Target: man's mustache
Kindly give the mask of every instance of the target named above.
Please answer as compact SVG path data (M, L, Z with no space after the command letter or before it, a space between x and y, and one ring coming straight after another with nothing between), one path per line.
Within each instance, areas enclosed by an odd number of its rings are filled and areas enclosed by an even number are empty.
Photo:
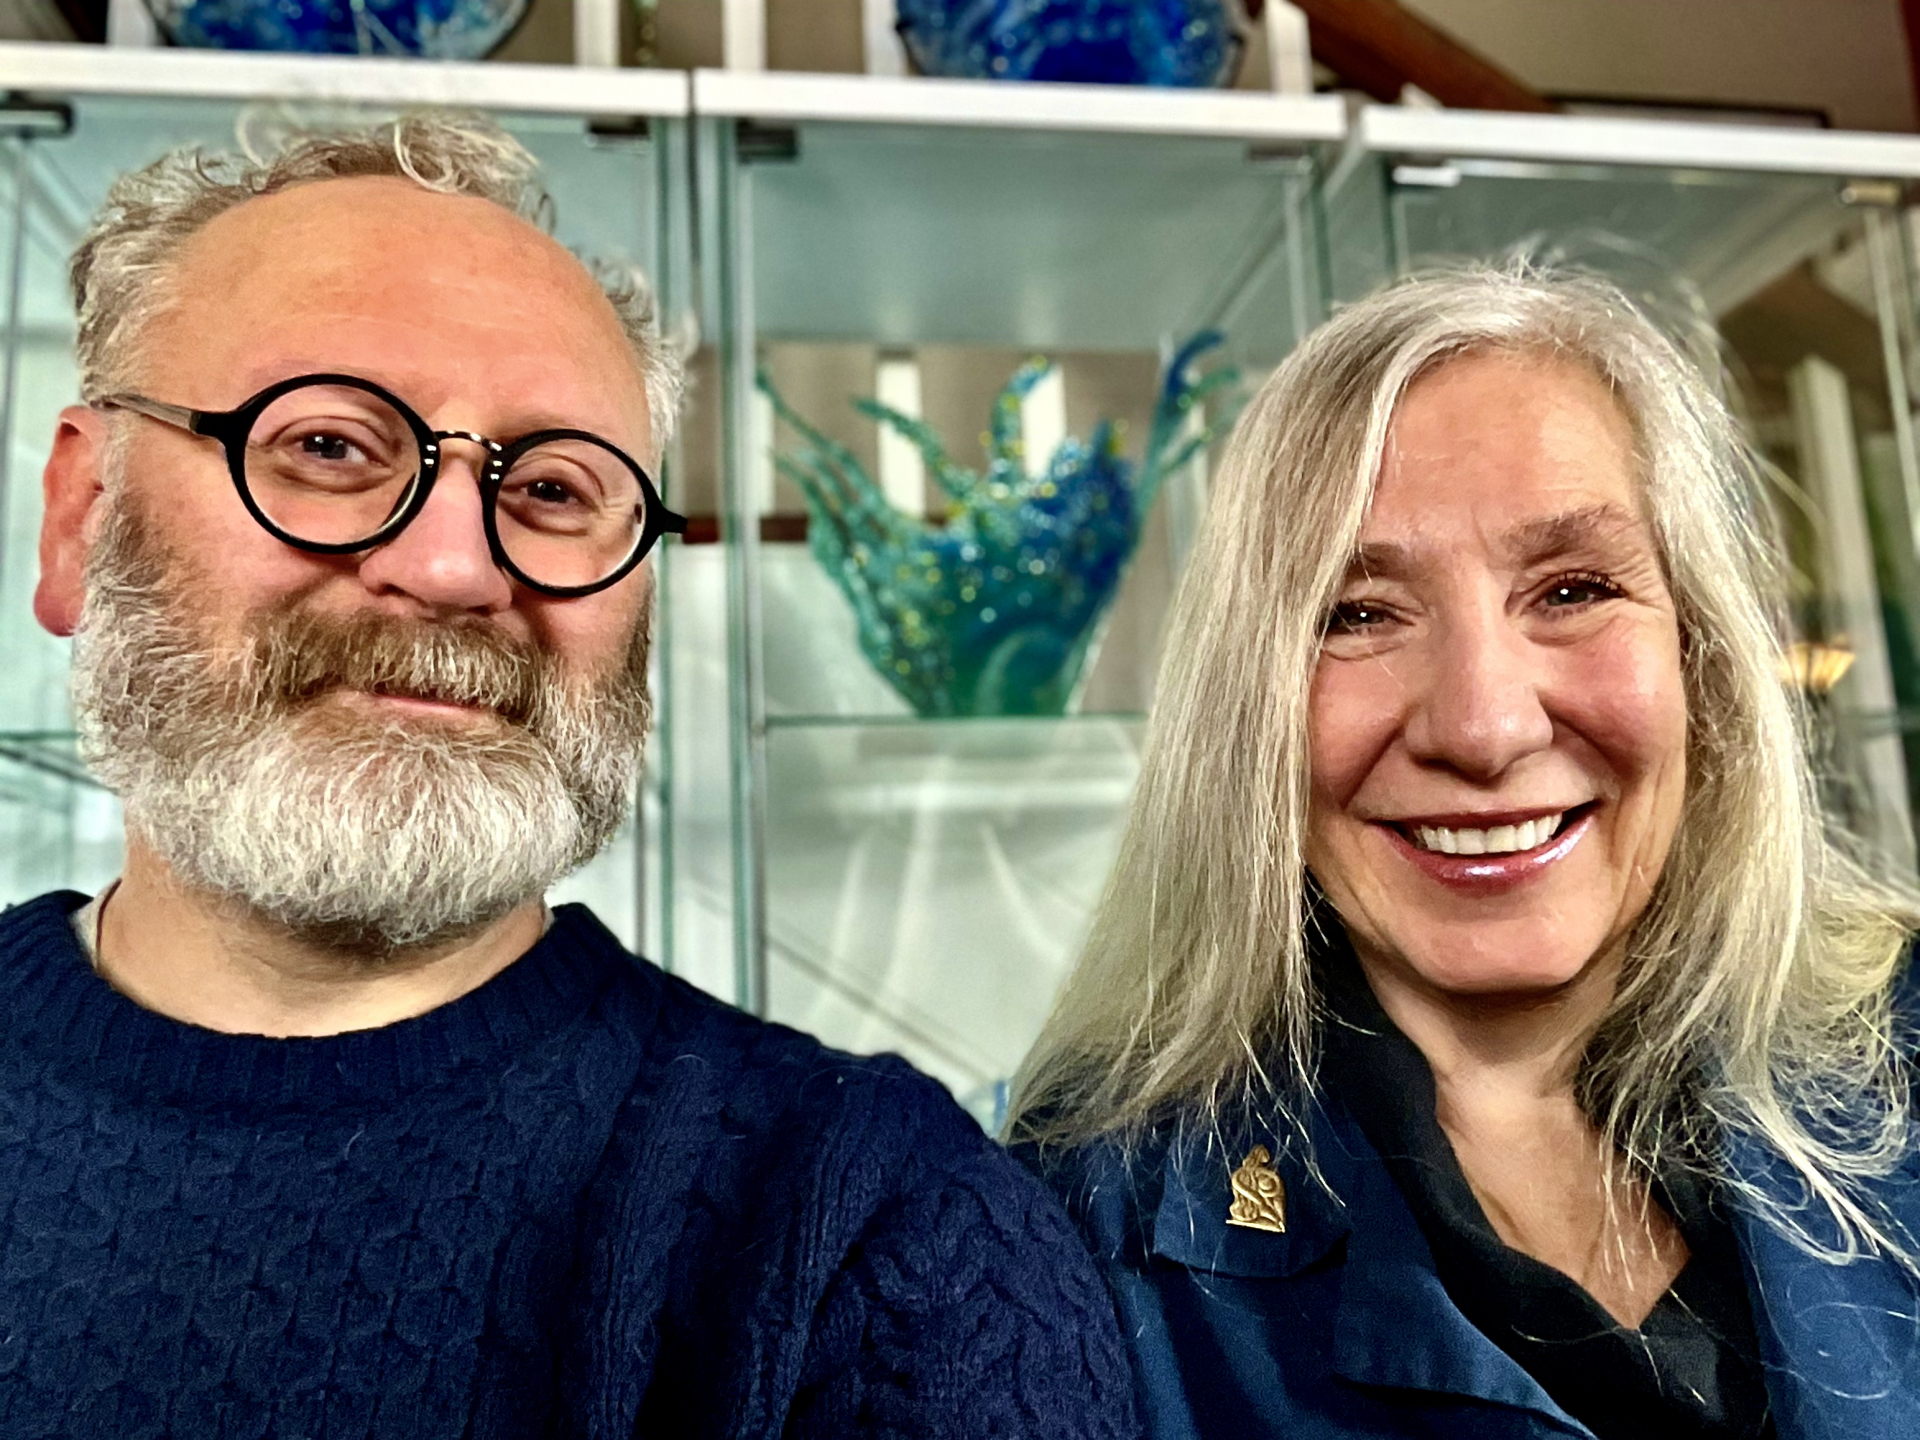
M266 618L255 630L248 662L235 678L248 693L245 699L288 712L330 691L344 689L487 709L516 726L529 727L541 716L549 688L558 680L552 660L531 643L504 633L487 622L465 618L447 621L407 620L375 613L336 618L303 608L282 610Z

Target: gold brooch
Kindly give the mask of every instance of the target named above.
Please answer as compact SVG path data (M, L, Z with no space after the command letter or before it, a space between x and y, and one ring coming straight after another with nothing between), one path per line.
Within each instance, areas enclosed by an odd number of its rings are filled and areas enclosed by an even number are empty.
M1233 1197L1227 1220L1228 1224L1277 1233L1285 1233L1285 1185L1273 1166L1271 1152L1263 1145L1255 1145L1240 1166L1231 1173L1230 1181Z

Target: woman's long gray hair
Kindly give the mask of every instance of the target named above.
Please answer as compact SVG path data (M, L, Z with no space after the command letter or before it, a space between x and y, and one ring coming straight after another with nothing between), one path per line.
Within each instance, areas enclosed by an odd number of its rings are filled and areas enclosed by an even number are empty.
M1588 366L1608 383L1636 430L1641 479L1678 612L1689 720L1687 800L1668 863L1629 944L1622 985L1581 1066L1581 1099L1605 1138L1639 1166L1683 1156L1713 1166L1726 1140L1755 1139L1790 1165L1803 1190L1792 1203L1749 1192L1777 1226L1824 1255L1879 1248L1911 1260L1911 1239L1891 1232L1861 1183L1888 1170L1908 1147L1907 1089L1890 1028L1889 991L1920 913L1908 891L1856 862L1828 834L1814 791L1799 703L1783 682L1784 590L1758 472L1736 426L1707 381L1616 287L1594 278L1477 268L1411 277L1340 313L1295 350L1255 399L1228 444L1205 523L1175 603L1143 767L1117 864L1078 964L1016 1083L1011 1134L1044 1145L1131 1139L1153 1123L1208 1121L1226 1104L1300 1105L1313 1089L1316 1002L1307 955L1308 696L1325 616L1343 581L1380 466L1390 418L1410 383L1450 358L1487 349L1539 353Z

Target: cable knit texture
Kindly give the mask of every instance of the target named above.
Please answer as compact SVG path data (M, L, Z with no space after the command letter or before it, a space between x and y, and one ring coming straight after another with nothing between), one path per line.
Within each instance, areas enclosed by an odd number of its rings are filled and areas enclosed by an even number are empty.
M731 1009L628 955L584 908L564 907L536 949L480 989L423 1017L373 1031L294 1041L214 1034L139 1009L90 971L68 920L83 897L56 893L0 917L0 1437L36 1437L697 1437L1118 1437L1131 1434L1130 1383L1107 1293L1063 1214L935 1085L895 1058L855 1059Z

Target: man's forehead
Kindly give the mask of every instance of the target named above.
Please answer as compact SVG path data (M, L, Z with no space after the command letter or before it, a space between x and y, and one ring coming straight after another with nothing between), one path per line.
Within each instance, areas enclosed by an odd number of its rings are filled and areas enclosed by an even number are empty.
M465 271L479 281L499 281L505 293L549 288L571 293L581 301L600 297L596 285L577 260L535 226L493 202L478 197L436 193L402 178L353 177L309 182L240 203L209 221L183 246L176 275L184 285L215 278L228 285L297 291L319 274L350 281L358 275L375 284L389 275Z
M613 307L580 261L533 225L487 199L434 193L402 178L356 177L310 182L242 203L212 220L183 247L170 296L175 320L190 328L194 344L182 363L222 388L221 404L235 404L253 389L304 369L341 369L405 388L421 373L454 381L459 371L503 365L523 374L515 383L558 392L613 391L608 403L645 411L637 365ZM406 395L426 405L434 394ZM200 393L194 403L217 403Z

